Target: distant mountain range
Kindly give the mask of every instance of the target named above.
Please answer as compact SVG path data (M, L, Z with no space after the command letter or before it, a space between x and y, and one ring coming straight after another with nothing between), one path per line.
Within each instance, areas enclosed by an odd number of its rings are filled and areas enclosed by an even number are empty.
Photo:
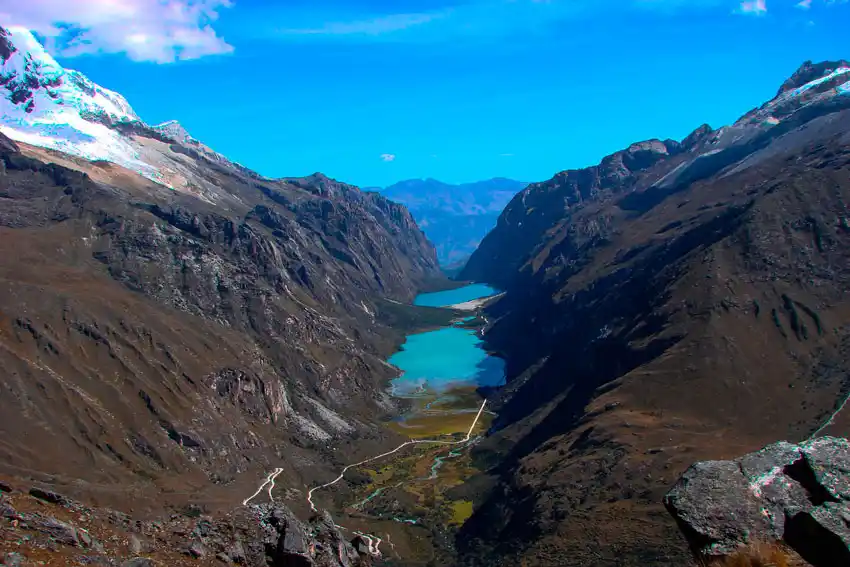
M383 189L373 188L392 200L405 205L411 212L419 225L436 247L440 264L447 267L465 262L488 232L495 226L499 215L504 208L517 193L526 187L527 183L504 178L496 178L488 180L458 185L445 183L434 179L419 179L403 181Z

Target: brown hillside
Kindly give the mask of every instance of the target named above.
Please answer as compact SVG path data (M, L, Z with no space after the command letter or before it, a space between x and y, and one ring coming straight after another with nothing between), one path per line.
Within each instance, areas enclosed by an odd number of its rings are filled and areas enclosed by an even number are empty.
M400 338L379 322L383 297L408 300L420 284L436 275L435 253L404 208L324 177L260 182L233 169L215 168L198 156L195 168L231 200L218 207L149 183L110 185L103 175L90 176L24 156L6 138L0 140L0 299L0 474L46 483L72 495L126 509L178 507L189 501L230 508L250 493L269 470L280 465L296 507L302 507L304 484L331 474L330 468L355 438L363 452L379 444L385 435L374 423L375 417L392 410L382 385L393 371L381 362ZM89 170L100 166L66 158L66 164ZM329 451L330 443L341 445L341 454Z

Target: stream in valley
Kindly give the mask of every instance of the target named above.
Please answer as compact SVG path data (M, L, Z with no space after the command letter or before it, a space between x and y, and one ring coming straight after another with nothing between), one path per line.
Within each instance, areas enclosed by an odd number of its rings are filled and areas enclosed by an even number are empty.
M472 514L472 501L448 493L476 472L468 450L489 427L493 414L482 410L483 399L477 388L503 385L505 377L504 361L487 353L480 337L478 314L468 303L497 294L497 290L477 284L442 292L422 294L416 298L414 305L428 307L448 307L460 305L466 310L449 327L408 335L401 349L387 361L400 369L401 375L390 384L391 395L409 401L409 410L388 424L391 429L409 439L413 444L398 453L357 467L357 481L345 483L345 491L337 494L337 507L342 507L346 522L384 538L383 553L386 559L395 559L408 566L432 561L439 547L450 539L451 530L462 524Z

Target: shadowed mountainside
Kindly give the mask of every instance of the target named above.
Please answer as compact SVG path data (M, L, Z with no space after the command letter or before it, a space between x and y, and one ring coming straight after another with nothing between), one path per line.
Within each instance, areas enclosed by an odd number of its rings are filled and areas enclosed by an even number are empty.
M682 472L696 460L734 457L781 439L798 442L814 433L841 404L849 390L850 308L846 293L850 279L850 100L841 62L802 67L773 100L719 131L704 126L681 142L650 140L607 157L596 167L564 172L549 181L531 185L511 202L460 276L505 287L507 294L488 309L487 341L507 359L509 385L499 394L497 431L477 449L479 459L491 472L465 488L476 495L476 512L457 538L467 564L602 565L688 564L689 550L662 505L662 497ZM840 414L822 433L846 433L850 414Z

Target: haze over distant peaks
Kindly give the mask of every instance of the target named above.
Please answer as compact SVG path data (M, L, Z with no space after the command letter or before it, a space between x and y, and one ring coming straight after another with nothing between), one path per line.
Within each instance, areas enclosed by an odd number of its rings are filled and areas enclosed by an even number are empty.
M483 181L455 185L428 178L402 181L380 191L387 197L407 206L420 226L437 248L440 263L445 266L464 261L472 253L483 238L495 225L498 216L513 196L524 188L527 183L504 178L495 178Z

